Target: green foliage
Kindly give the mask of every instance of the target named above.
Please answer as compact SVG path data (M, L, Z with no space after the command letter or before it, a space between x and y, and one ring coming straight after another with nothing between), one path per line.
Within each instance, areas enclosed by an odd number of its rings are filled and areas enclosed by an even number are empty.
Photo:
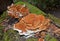
M6 32L4 32L4 28L6 28L0 25L0 41L20 41L20 35L15 31L11 29L10 29Z
M7 16L7 12L6 11L1 15L0 20L0 24Z
M52 37L53 38L48 41L58 41L56 38Z
M25 41L38 41L38 39L36 38L30 38Z
M4 33L3 31L4 27L0 25L0 41L3 41L3 37Z
M15 31L11 29L9 30L8 31L4 33L3 40L4 41L20 41L20 37L18 33Z
M57 39L48 34L47 36L46 34L45 40L48 41L59 41Z
M29 38L25 41L38 41L38 39L36 38Z

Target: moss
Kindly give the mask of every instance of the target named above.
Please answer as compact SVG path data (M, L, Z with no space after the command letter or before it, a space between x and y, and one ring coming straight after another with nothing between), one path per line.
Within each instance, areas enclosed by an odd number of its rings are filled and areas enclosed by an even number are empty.
M48 41L59 41L53 37L53 38Z
M32 4L30 4L26 2L20 2L22 1L18 2L17 1L16 5L19 4L26 4L26 5L29 9L31 13L40 14L47 15L45 13L36 7L31 5Z
M52 20L54 20L52 21L60 27L60 19L55 17L54 15L48 14L49 18Z
M47 34L45 38L46 41L59 41L57 39L53 37L49 34Z

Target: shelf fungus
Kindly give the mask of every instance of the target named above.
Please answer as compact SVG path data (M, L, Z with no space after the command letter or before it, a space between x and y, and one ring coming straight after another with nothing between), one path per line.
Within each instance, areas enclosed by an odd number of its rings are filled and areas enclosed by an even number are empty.
M51 32L56 34L57 33L60 34L60 30L58 27L56 27L52 22L51 24L51 20L48 18L47 18L43 15L39 15L32 13L30 13L28 8L24 5L19 5L21 4L16 5L12 4L11 6L8 6L8 10L7 11L9 16L13 18L18 18L19 19L17 23L13 24L13 30L14 30L18 31L20 35L24 35L25 39L26 38L33 36L34 36L38 33L37 37L38 36L40 36L39 39L40 37L39 41L42 40L40 41L44 41L44 39L43 39L45 35L45 32L43 31L47 31L48 33ZM40 33L41 31L42 33L43 34ZM58 32L59 32L59 33L58 33Z
M8 10L7 11L9 16L16 18L21 18L19 17L25 16L29 14L29 9L24 5L26 4L22 5L19 4L17 5L12 4L12 5L7 7Z
M42 31L42 30L46 30L50 24L50 20L46 18L43 15L30 14L22 18L18 23L14 24L14 30L17 30L20 33L20 35L30 35L31 34L34 35L34 33L36 33ZM18 29L18 30L17 29ZM19 31L20 30L20 31Z

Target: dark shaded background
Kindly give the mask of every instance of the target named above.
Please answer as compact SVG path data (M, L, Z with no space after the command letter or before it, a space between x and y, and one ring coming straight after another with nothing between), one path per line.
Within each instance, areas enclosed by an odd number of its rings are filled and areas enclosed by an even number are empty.
M6 7L9 6L12 2L13 4L13 0L0 0L0 16L3 12L4 11L8 8Z

